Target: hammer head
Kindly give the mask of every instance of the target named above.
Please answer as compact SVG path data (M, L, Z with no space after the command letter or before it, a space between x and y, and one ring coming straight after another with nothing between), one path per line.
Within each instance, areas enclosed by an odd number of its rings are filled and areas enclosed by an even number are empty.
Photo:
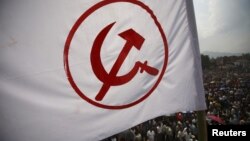
M139 48L141 48L144 41L145 40L141 35L136 32L131 28L132 29L129 29L119 34L120 38L121 37L134 46L139 50L141 49Z

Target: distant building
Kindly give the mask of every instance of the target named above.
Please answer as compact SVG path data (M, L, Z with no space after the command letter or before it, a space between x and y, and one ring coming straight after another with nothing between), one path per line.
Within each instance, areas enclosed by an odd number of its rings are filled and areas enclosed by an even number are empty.
M244 68L248 67L250 65L250 61L246 59L241 59L234 62L235 67L236 66L240 66Z

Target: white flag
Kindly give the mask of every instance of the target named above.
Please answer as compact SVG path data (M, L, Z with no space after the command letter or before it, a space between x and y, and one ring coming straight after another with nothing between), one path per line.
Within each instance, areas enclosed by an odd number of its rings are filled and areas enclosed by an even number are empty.
M181 111L202 110L206 109L203 88L200 58L192 1L188 0L78 0L71 1L67 0L15 0L9 1L1 1L0 8L0 120L0 141L89 141L100 140L129 128L152 118Z

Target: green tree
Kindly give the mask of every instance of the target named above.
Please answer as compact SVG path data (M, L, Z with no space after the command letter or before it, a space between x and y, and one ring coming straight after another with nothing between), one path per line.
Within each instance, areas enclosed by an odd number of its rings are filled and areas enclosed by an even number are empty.
M210 60L210 59L208 55L205 55L201 54L202 68L203 70L211 68L210 67L210 63L211 65Z

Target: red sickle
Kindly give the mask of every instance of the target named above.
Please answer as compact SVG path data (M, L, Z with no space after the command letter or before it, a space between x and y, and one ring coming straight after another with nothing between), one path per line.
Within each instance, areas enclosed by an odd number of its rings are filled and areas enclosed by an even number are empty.
M115 23L116 22L113 22L105 27L97 36L93 44L93 46L91 52L91 62L92 68L95 74L99 80L103 82L103 85L95 98L97 101L101 101L104 97L111 86L115 86L124 84L128 82L136 75L140 68L141 68L141 74L144 70L151 75L157 75L159 71L155 68L148 66L146 61L143 63L137 61L131 71L125 75L121 76L116 76L120 68L133 46L137 49L140 50L144 41L144 38L133 30L134 29L129 29L119 34L119 36L126 40L126 42L116 61L111 70L108 74L102 64L100 55L102 44L108 33Z

